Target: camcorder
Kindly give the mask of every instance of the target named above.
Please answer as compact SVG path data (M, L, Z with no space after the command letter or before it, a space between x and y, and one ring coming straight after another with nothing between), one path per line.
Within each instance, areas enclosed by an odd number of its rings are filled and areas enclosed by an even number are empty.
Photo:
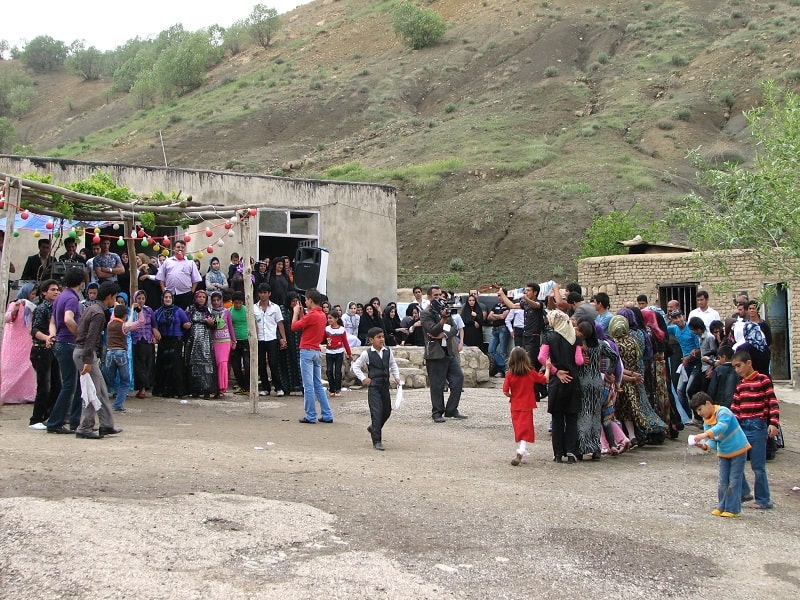
M457 298L445 299L440 297L432 300L430 305L433 311L441 316L445 315L449 315L451 316L457 314L461 308L461 304Z

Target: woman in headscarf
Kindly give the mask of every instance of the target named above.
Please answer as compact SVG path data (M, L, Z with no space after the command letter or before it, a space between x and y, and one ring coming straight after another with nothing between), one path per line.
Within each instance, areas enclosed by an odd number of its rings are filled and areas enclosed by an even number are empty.
M205 277L206 290L211 294L216 291L221 291L228 286L227 278L220 268L220 261L218 257L215 256L211 258L208 270Z
M186 313L190 322L186 343L185 358L189 380L189 391L191 396L197 397L202 394L207 400L212 392L218 393L216 377L216 363L212 348L212 331L216 329L216 321L212 315L208 302L208 296L205 290L196 290L194 297L194 303L188 308Z
M734 347L734 351L745 350L750 354L754 370L769 376L771 354L762 330L758 323L750 321L744 323L744 327L733 330L737 333L741 330L741 341L737 334L737 342Z
M252 276L253 287L256 291L261 283L269 283L270 277L270 273L268 267L268 262L265 260L260 260L255 263L255 267Z
M36 373L29 360L32 344L30 329L33 312L37 306L33 301L37 296L38 288L37 284L30 282L23 285L19 290L15 300L9 303L5 317L2 351L0 366L2 373L2 385L0 389L0 396L3 404L31 403L35 401L37 386Z
M228 385L229 360L231 351L236 345L236 337L231 316L229 310L224 307L222 292L216 291L211 293L211 314L215 321L215 325L212 335L212 340L217 372L217 381L218 385L216 398L227 393Z
M156 267L151 264L150 259L145 253L137 253L136 260L138 276L138 288L146 293L146 304L154 311L160 307L160 302L161 292L159 284L156 280L157 271Z
M383 312L383 328L385 332L386 346L395 346L404 341L405 341L405 334L401 332L402 328L401 320L397 314L396 304L390 303Z
M667 426L670 438L675 439L678 434L678 428L672 426L671 409L671 404L667 385L668 377L665 355L668 345L666 330L666 322L659 308L652 306L641 311L649 335L653 353L651 368L645 376L645 386L655 411Z
M383 329L384 325L380 313L377 312L373 304L369 303L364 305L364 310L359 321L358 335L361 346L368 346L369 344L367 336L368 331L372 328L375 327Z
M465 338L464 342L466 346L474 346L484 350L483 337L483 333L484 317L482 308L474 294L470 294L462 310L461 314L465 327L464 334Z
M137 398L146 398L147 390L153 387L155 356L155 344L159 339L160 335L156 324L155 313L151 307L147 305L147 293L143 290L138 290L135 295L134 313L137 321L144 320L146 324L141 328L135 329L130 332L133 358L134 387L137 391Z
M609 323L609 332L618 347L620 357L623 363L622 385L617 400L616 411L617 417L625 423L632 444L643 446L646 440L655 443L663 443L666 436L666 424L660 419L651 406L644 388L644 376L642 370L641 349L637 341L631 334L628 320L625 316L618 314L613 317Z
M279 373L284 392L288 395L293 392L303 392L299 363L299 347L301 332L292 331L290 327L285 327L287 347L279 353ZM286 296L284 304L280 305L285 323L291 323L294 307L300 303L299 295L294 291L288 291ZM276 265L280 262L276 259Z
M581 409L581 389L578 377L578 366L583 364L584 360L580 345L576 345L576 333L568 315L560 310L551 310L547 317L552 330L546 333L538 356L539 362L544 365L549 358L551 362L551 375L548 386L548 411L552 417L552 443L555 462L562 462L565 457L569 463L575 463L579 454L577 425L579 413Z
M600 368L603 378L603 398L601 412L601 453L617 456L632 446L630 441L617 420L615 412L615 408L618 392L618 388L622 379L623 367L618 348L612 339L607 335L603 326L599 321L595 321L595 331L598 339L602 343L606 343L614 355L613 359L603 352L600 358Z
M273 263L273 269L269 278L269 283L271 290L270 301L284 308L287 303L287 294L295 289L285 269L286 264L285 257L276 257ZM284 319L286 323L291 323L291 313L290 312L288 322L284 313Z
M155 313L155 323L160 336L156 361L153 391L155 396L183 398L186 393L183 374L184 369L183 360L183 341L184 333L190 326L189 318L183 310L174 304L174 297L172 291L166 289L162 296L162 305Z
M619 358L606 342L599 340L596 330L595 322L588 318L582 318L578 324L577 328L582 344L583 364L577 367L578 377L581 389L581 409L578 416L577 427L579 459L589 454L595 460L601 458L601 448L600 435L601 431L604 384L604 375L601 363L602 357L613 363L619 362ZM606 368L613 368L607 363Z

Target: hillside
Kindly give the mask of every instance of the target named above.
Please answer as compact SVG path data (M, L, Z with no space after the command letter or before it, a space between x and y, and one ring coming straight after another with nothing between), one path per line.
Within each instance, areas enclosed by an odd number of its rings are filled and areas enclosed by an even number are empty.
M747 160L753 155L742 112L760 103L759 82L771 77L786 85L797 80L799 0L767 2L701 0L653 2L608 1L436 0L425 4L444 15L449 25L443 44L419 51L408 50L392 32L389 12L396 1L319 0L284 16L285 27L268 51L252 48L216 66L201 89L148 110L135 108L126 97L110 94L110 81L87 83L62 73L35 76L39 95L33 110L15 124L18 140L40 155L141 164L164 164L158 131L162 132L169 166L387 182L398 187L398 248L401 285L440 279L454 269L464 285L571 277L584 229L596 215L637 205L656 211L672 205L694 186L694 167L686 158L687 151L699 147L706 158ZM20 68L7 61L0 68Z

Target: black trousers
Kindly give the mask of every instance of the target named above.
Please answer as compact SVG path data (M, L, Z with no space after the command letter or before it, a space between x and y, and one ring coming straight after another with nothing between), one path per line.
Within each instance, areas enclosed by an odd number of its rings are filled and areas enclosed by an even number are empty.
M184 384L183 341L182 337L163 336L158 345L154 377L153 394L157 396L168 397L173 396L182 397L187 393Z
M370 411L372 432L371 433L373 444L377 443L382 441L382 428L391 415L392 409L388 381L384 383L376 385L373 381L368 390L368 403Z
M455 356L447 356L440 359L426 359L426 364L428 375L432 408L432 417L443 416L450 416L457 413L463 386L464 377L460 365L459 358ZM444 388L446 383L449 387L449 395L446 406L444 399Z
M236 340L236 346L231 352L230 361L237 384L240 388L246 391L249 390L250 372L250 350L249 341Z
M31 418L29 424L32 425L46 421L61 389L61 381L59 365L51 348L32 346L30 354L30 361L36 374L37 382L37 389Z
M155 361L155 346L143 340L140 340L132 346L133 362L134 388L138 390L152 389L153 384Z
M270 392L273 385L276 391L282 390L282 385L278 369L278 363L280 347L279 341L276 339L268 341L258 341L258 364L260 383L260 390ZM267 364L272 375L272 383L270 383L267 370Z
M577 425L578 415L574 413L556 412L551 413L553 421L552 442L553 451L555 460L559 460L568 454L578 455L578 442Z
M338 393L341 391L342 383L342 368L344 356L344 353L327 353L325 357L326 361L326 375L329 386L329 391L332 393Z

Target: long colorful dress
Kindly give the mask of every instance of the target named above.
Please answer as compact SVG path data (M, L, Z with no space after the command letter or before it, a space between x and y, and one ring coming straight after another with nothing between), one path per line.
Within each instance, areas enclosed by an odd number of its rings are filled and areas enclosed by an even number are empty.
M298 392L302 393L303 389L299 363L299 354L300 332L295 332L287 325L284 326L287 340L287 348L279 352L279 374L283 386L283 390L288 394L292 392ZM292 310L290 304L292 297L297 297L296 293L289 291L289 297L286 304L281 306L284 323L289 324L292 320Z
M218 392L223 394L227 392L229 380L229 362L232 344L237 342L230 313L228 309L222 308L219 310L212 308L212 314L215 319L215 327L212 333L213 348L217 371Z
M2 385L0 389L0 396L3 404L34 403L37 388L36 375L29 358L32 346L32 340L30 330L30 325L35 305L27 299L33 288L33 284L26 284L20 291L18 298L24 305L13 311L18 301L10 302L5 317L5 321L0 369L2 369Z
M578 378L581 386L582 396L581 409L578 415L577 431L578 435L578 448L580 455L601 453L601 443L600 438L605 384L601 362L601 358L617 363L618 357L606 342L598 340L598 345L585 348L584 364L578 366Z

